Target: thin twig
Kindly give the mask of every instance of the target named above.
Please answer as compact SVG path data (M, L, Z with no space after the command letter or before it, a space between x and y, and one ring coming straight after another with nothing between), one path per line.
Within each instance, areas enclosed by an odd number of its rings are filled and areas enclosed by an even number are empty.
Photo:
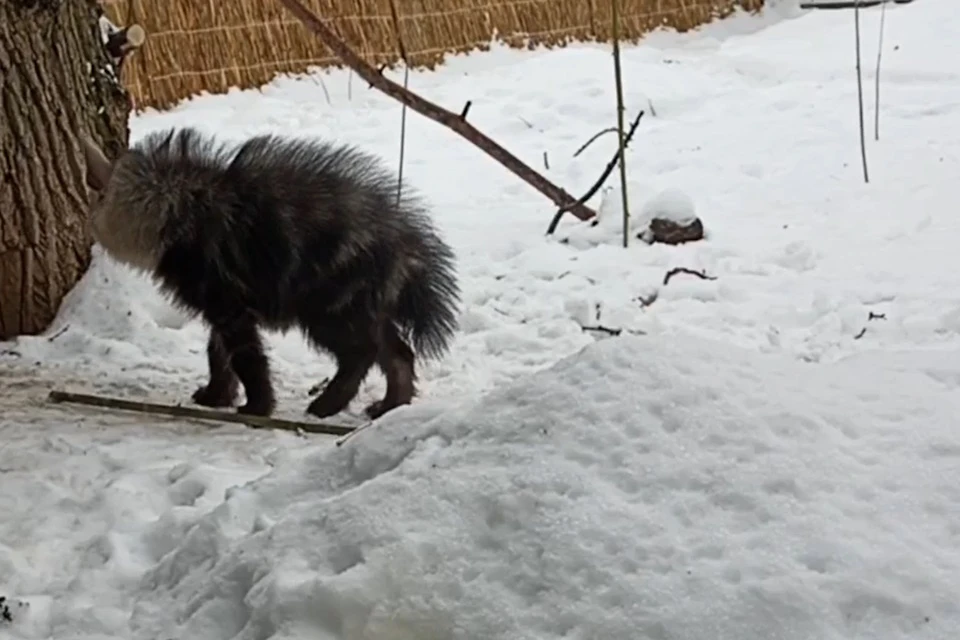
M396 7L395 0L390 0L390 9L394 28L397 39L397 43L401 58L404 63L404 91L408 91L410 65ZM401 201L405 150L405 142L407 111L407 103L401 103L401 125L400 148L399 166L396 201L398 206Z
M859 121L861 152L864 177L865 182L869 184L865 137L864 112L861 67L860 42L860 0L856 0L854 9L855 23L856 65L859 113Z
M704 271L699 271L682 267L676 267L669 270L664 276L663 285L667 285L674 276L681 274L685 274L695 276L703 280L716 280L716 277L707 275Z
M315 385L312 386L307 392L309 396L313 396L317 395L324 390L330 381L330 377L326 377Z
M879 141L879 123L880 101L880 82L881 62L883 46L884 29L886 6L887 2L883 2L881 8L881 13L879 31L879 37L875 77L875 140Z
M327 87L322 77L318 77L318 80L323 92L324 92L327 103L332 106L332 99Z
M404 168L405 148L406 121L407 119L407 107L404 103L402 106L400 144L400 151L396 202L399 207L402 193L403 175ZM408 86L409 72L409 67L405 62L404 77L404 89L406 90Z
M405 104L415 111L457 133L496 160L503 166L548 198L559 207L564 207L580 220L588 220L596 216L596 212L583 204L574 200L573 196L538 173L502 146L470 124L466 119L439 106L408 90L379 73L298 0L277 0L285 7L328 48L336 54L345 65L353 69L366 81L387 95Z
M357 435L361 432L373 426L375 423L374 421L370 421L365 424L360 426L355 429L350 433L337 440L335 444L339 447L346 443L349 439Z
M577 150L573 155L574 159L578 156L590 146L596 140L603 135L610 133L617 133L617 127L608 127L596 133L581 146Z
M66 324L54 334L50 336L47 340L51 343L55 341L67 331L69 330L71 324Z
M617 110L618 151L621 185L622 211L622 237L623 247L627 249L629 242L629 211L626 172L626 162L624 150L624 106L619 41L619 0L611 0L613 30L612 28Z
M582 204L589 200L603 185L617 164L621 154L621 150L619 146L612 159L607 165L605 169L593 186L573 204ZM635 132L645 111L640 111L632 123L631 127L623 141L622 149L625 151ZM547 235L554 233L564 213L568 211L568 207L561 207L554 216L547 230Z
M173 405L167 405L59 391L50 391L48 400L55 403L71 403L104 408L132 411L156 415L245 424L251 428L270 429L318 434L345 435L354 431L355 427L294 421L201 408Z

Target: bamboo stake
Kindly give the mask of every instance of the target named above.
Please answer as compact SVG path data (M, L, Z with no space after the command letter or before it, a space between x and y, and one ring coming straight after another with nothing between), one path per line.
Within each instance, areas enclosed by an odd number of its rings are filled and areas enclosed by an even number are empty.
M47 398L54 403L70 403L158 415L244 424L249 427L257 429L270 429L317 434L326 434L342 436L352 432L357 428L338 425L293 421L261 416L243 414L196 407L159 404L53 390Z
M856 69L858 98L860 142L863 172L865 183L869 183L866 146L865 137L864 110L861 67L860 23L860 4L861 0L855 0L854 12L855 30L856 58Z
M875 140L879 140L880 101L880 79L884 32L884 27L886 7L887 3L883 2L881 8L881 13L879 31L879 38L877 54L875 80L875 120L874 125Z
M394 0L390 0L390 8L399 52L404 64L404 80L403 87L405 91L409 91L409 79L410 61L406 51L406 47L402 33L398 12ZM401 121L399 167L399 171L397 189L397 205L399 206L402 196L403 174L404 168L407 110L407 103L401 103Z
M617 127L619 151L618 150L623 212L623 247L627 248L629 244L629 212L626 173L624 121L624 106L620 55L619 38L619 0L611 0L612 8L612 31L617 107Z

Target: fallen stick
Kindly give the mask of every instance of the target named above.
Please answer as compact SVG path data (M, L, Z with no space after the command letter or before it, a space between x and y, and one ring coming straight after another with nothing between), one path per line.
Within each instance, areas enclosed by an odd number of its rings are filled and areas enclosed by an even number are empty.
M113 409L125 410L158 415L245 424L251 428L270 429L318 434L327 434L341 436L353 432L355 427L294 421L194 407L159 404L52 390L47 398L54 403L71 403Z
M284 6L348 66L372 86L424 116L446 127L462 136L547 197L558 206L571 213L581 220L588 220L596 216L595 212L561 188L553 184L503 147L471 125L465 118L470 103L459 116L425 99L390 80L358 55L314 14L297 0L277 0Z
M667 285L674 276L681 274L685 274L695 276L703 280L716 280L716 277L707 275L705 271L697 271L692 269L681 267L676 267L669 270L665 275L663 281L663 285Z

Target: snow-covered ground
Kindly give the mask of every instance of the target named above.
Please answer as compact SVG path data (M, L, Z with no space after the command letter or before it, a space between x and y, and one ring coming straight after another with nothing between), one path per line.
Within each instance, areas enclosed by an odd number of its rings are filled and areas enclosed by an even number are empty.
M631 207L637 214L687 201L705 223L708 240L678 247L619 244L619 187L606 191L597 228L565 220L553 240L543 236L553 210L540 195L456 135L411 112L408 120L405 175L435 204L436 220L459 254L464 300L460 334L449 357L422 370L421 397L335 447L333 437L293 435L45 404L52 387L162 402L184 402L205 376L204 330L174 313L148 283L99 256L47 335L0 344L0 586L14 621L0 621L0 638L175 640L488 640L606 639L713 640L952 639L960 633L960 218L955 211L960 160L960 17L955 0L926 0L887 8L879 141L873 141L873 83L880 10L861 12L870 182L864 185L859 156L852 11L800 13L783 1L761 18L735 18L688 35L657 34L623 52L627 118L650 105L627 156ZM471 99L471 122L533 165L576 195L590 187L616 146L608 135L574 158L583 141L615 121L612 63L607 47L581 45L552 51L494 51L455 58L437 73L411 73L411 88L454 111ZM168 125L196 125L236 140L264 131L333 137L397 159L401 108L344 71L278 80L259 91L199 98L169 112L144 114L132 122L134 137ZM270 337L281 416L302 419L309 391L333 366L292 334ZM375 372L352 407L356 413L383 389ZM664 286L664 273L677 266L707 273L713 280L680 273ZM585 324L623 330L618 338L583 331Z

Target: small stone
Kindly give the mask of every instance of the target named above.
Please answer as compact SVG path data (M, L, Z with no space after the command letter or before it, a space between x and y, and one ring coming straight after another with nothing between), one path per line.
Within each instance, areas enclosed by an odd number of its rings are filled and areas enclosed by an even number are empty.
M642 211L642 217L651 221L648 227L637 237L648 243L658 242L669 244L679 244L703 239L704 232L702 223L696 214L696 207L691 197L681 189L669 188L661 191L644 204Z

